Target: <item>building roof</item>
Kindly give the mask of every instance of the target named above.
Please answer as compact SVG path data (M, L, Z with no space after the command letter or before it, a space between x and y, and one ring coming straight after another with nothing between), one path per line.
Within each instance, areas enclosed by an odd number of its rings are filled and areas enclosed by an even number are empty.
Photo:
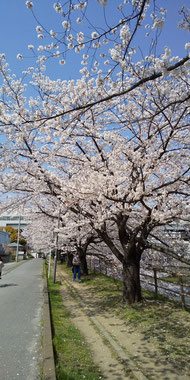
M9 247L17 247L17 243L13 242L13 243L8 244ZM19 247L23 247L23 245L19 244Z

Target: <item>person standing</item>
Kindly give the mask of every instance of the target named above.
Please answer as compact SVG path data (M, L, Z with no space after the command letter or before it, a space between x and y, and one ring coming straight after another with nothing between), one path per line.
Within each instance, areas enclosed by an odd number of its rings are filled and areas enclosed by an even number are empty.
M64 254L62 252L60 255L60 263L63 264L64 260Z
M2 258L2 257L0 257L0 278L1 280L2 271L3 266L4 268L4 264Z
M76 282L76 276L78 273L78 281L81 282L81 277L80 262L79 255L77 254L75 254L72 261L73 269L72 267L73 273L73 282Z

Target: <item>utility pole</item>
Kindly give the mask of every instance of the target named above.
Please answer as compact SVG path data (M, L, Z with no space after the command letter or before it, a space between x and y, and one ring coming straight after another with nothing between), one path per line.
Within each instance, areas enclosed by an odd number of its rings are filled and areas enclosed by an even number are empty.
M51 249L50 247L49 260L48 273L48 279L50 276L51 262Z
M58 231L56 232L55 243L55 250L54 265L53 281L54 284L56 280L56 272L57 262L58 246L58 237L59 233L60 221L60 211L59 209L58 222Z
M17 237L17 241L16 256L16 262L18 262L19 247L19 243L20 233L20 221L21 217L19 216L18 230Z

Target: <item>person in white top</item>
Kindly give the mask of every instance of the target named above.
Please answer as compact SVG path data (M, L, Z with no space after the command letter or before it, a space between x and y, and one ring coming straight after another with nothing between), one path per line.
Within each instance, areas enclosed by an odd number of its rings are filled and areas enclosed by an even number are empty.
M3 266L4 268L4 264L2 259L0 256L0 278L1 280L2 271Z

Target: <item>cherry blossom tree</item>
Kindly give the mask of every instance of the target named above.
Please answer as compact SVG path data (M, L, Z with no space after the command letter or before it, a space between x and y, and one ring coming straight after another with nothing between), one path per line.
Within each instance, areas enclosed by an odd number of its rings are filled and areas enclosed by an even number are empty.
M97 69L99 65L94 63L93 77L87 64L80 72L82 77L77 80L52 80L45 73L44 63L48 57L48 49L44 48L46 55L38 57L38 67L35 71L30 67L21 80L11 74L4 55L1 55L1 64L0 69L4 82L1 88L0 115L1 134L4 142L0 149L1 159L1 190L4 197L12 191L18 196L7 201L12 208L16 204L37 204L40 211L51 218L61 212L62 228L62 237L67 231L67 240L78 242L78 249L83 247L86 255L86 243L97 236L106 244L110 251L123 265L123 299L131 304L142 299L139 272L143 253L147 250L153 249L189 263L189 252L181 245L174 246L164 233L164 226L189 221L189 107L190 103L189 82L189 56L188 52L182 57L172 57L169 47L165 47L161 55L157 56L154 51L139 60L135 60L135 49L133 43L140 27L144 25L151 3L155 6L157 1L129 1L131 10L129 17L123 14L124 8L119 9L123 16L121 20L106 29L96 31L97 35L92 34L91 39L76 35L73 41L69 41L72 25L69 20L72 16L72 1L63 4L69 7L68 11L63 11L63 6L56 2L56 11L66 18L63 22L64 32L59 42L64 47L63 56L68 50L77 49L101 49L101 42L107 37L110 47L109 51L112 67L108 65L108 70ZM158 31L164 27L165 10L155 8L155 12L151 13L152 23L151 31L155 33L154 42L158 37ZM24 77L30 77L30 83L39 95L28 98L25 91ZM183 19L179 27L187 30L189 26L188 11L182 10ZM85 9L91 5L87 2L80 2L76 11L81 11L85 20ZM32 2L27 1L28 8L33 11ZM100 1L100 6L108 7L107 2ZM57 38L53 31L46 36ZM39 36L43 30L41 25L38 29ZM67 44L76 44L70 49ZM190 47L187 42L186 51Z
M53 251L55 248L55 244L54 233L55 225L52 219L46 217L38 212L35 213L34 208L32 212L30 215L30 220L29 224L25 227L24 233L27 238L28 243L29 241L29 246L33 248L35 252L40 252L49 253L50 249Z
M76 217L72 212L68 213L68 211L63 204L53 201L52 197L43 196L35 200L35 204L29 203L23 212L24 212L30 215L30 222L28 226L25 230L25 233L31 246L35 248L35 250L42 250L46 252L50 249L54 252L57 244L58 254L58 259L60 259L60 253L63 252L68 256L68 266L70 262L70 256L72 261L73 253L77 252L80 257L82 273L86 275L88 272L86 257L89 244L97 242L99 240L90 226L81 221L80 220L80 214ZM56 241L57 233L58 235L57 243ZM60 223L58 223L58 219L60 219Z
M57 22L50 31L42 21L38 20L38 6L30 1L26 1L26 5L36 21L36 32L40 44L36 46L28 45L28 50L32 52L37 64L42 70L46 70L45 64L54 59L55 67L57 62L61 65L69 64L73 61L77 61L80 73L98 80L101 89L101 82L110 77L116 81L117 76L127 73L128 81L123 84L110 94L100 90L98 99L88 97L86 104L76 104L70 109L54 110L52 117L69 113L82 107L83 112L98 102L107 102L111 96L121 96L148 81L152 81L178 66L188 62L189 57L185 50L189 50L190 46L188 42L184 46L184 55L182 59L177 56L169 59L171 52L169 47L165 46L165 54L163 46L159 45L159 37L161 33L168 33L164 28L167 20L167 10L162 0L132 0L116 1L114 5L107 1L71 1L49 2L49 11L53 10L57 15ZM190 29L190 20L189 9L183 7L179 10L178 35L180 40L183 31L187 33ZM24 58L19 52L18 59ZM175 62L174 66L169 67L171 62ZM144 56L146 60L139 61ZM178 4L175 3L176 13ZM156 60L161 56L162 60ZM139 43L139 38L143 47Z
M147 83L122 97L110 99L109 104L102 103L82 114L80 112L60 120L54 119L33 123L26 123L23 136L23 128L12 122L7 133L8 141L4 148L6 153L12 138L12 147L4 164L11 160L10 170L3 177L3 186L21 193L29 193L29 197L49 196L58 207L62 206L79 217L84 219L83 223L92 227L123 265L124 281L124 299L133 302L141 299L139 272L141 256L144 250L155 246L155 239L160 247L160 238L153 232L159 227L175 221L188 219L189 185L189 124L188 120L189 104L187 73L188 67L179 65L169 76L167 81L161 77L154 81L154 85ZM84 76L76 85L68 82L68 88L65 83L52 83L45 102L32 113L50 111L54 105L55 93L62 94L61 102L66 103L70 94L70 103L76 102L77 94L82 91L84 103L89 92L89 84ZM50 84L41 76L36 78L42 91L45 95ZM110 224L115 226L120 244L114 242L114 236L109 236ZM10 114L10 109L4 101L4 117L15 118L15 112ZM91 91L96 96L100 86L91 86ZM107 89L113 87L113 82L108 79ZM120 87L121 83L118 79L113 88ZM13 108L17 109L18 95L15 101ZM62 85L66 90L64 99ZM23 118L19 109L18 118ZM166 246L165 251L169 252Z

